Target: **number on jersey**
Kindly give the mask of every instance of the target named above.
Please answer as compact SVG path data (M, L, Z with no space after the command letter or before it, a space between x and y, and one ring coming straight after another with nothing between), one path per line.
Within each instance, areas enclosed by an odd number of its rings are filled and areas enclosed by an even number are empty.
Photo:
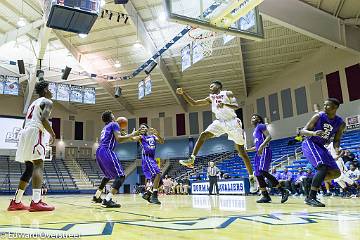
M34 111L35 106L34 104L28 112L29 112L29 113L27 117L27 119L32 119L33 115L33 111Z

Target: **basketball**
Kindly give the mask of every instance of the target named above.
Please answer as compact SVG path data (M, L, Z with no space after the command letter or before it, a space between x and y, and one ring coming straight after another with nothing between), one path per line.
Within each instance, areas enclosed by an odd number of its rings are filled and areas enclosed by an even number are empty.
M121 129L125 129L128 125L128 121L127 118L123 117L118 117L116 121L119 125Z

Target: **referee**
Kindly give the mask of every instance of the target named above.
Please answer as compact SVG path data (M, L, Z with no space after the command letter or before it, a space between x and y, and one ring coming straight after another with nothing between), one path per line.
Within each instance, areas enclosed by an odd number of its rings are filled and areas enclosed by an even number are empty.
M209 166L207 170L207 174L209 179L209 185L210 183L209 190L209 195L211 195L213 191L213 187L215 184L216 190L217 195L219 195L219 189L217 181L218 179L217 180L218 175L220 172L219 168L215 166L215 163L211 161L210 163L209 161Z

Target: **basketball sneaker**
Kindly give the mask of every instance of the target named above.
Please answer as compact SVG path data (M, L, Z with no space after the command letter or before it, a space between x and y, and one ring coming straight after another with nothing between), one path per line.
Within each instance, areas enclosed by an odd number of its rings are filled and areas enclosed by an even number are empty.
M249 175L250 189L250 193L256 193L258 190L257 181L256 183L255 176L253 175Z
M158 199L158 192L156 191L154 191L151 196L150 201L150 203L155 204L161 204L161 203Z
M102 206L106 207L107 208L120 208L121 206L121 205L115 202L111 199L108 201L105 199L103 199Z
M285 203L287 201L290 194L289 190L285 189L281 192L282 199L281 197L281 203Z
M317 207L325 207L325 204L322 203L316 199L311 199L313 198L306 197L304 202L306 202L304 203L310 206Z
M150 191L146 191L142 196L142 198L150 203L151 203L150 198L152 193Z
M259 199L255 202L259 203L271 203L271 199L269 195L267 194L264 195Z
M10 204L7 210L10 211L16 211L25 210L29 210L29 206L24 205L22 202L16 203L14 199L12 200L11 200Z
M92 202L97 203L102 203L103 199L101 197L97 198L98 197L94 196L93 195Z
M185 160L180 160L179 162L180 164L189 168L194 168L194 164L196 156L195 155L191 155L191 157L189 159Z
M47 211L52 211L56 208L45 203L41 200L37 203L36 203L33 201L32 200L30 206L29 210L30 212Z

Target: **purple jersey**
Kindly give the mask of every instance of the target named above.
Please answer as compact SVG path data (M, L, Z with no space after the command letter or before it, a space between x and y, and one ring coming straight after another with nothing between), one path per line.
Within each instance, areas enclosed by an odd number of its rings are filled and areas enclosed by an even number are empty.
M321 130L325 132L324 137L314 136L309 137L309 141L310 140L315 143L320 145L324 145L330 142L331 139L336 133L343 122L342 118L336 115L334 119L329 119L325 112L320 112L319 115L320 116L314 127L313 131Z
M120 128L117 122L111 122L106 125L105 126L101 132L101 136L100 140L99 147L103 147L107 148L111 150L114 150L116 141L114 134L114 131L120 131Z
M141 138L140 142L142 147L142 154L145 155L155 156L156 144L156 136L152 135L142 135Z
M253 132L253 136L256 149L257 150L259 149L260 145L264 142L266 137L265 136L263 132L264 131L267 129L265 124L258 124L255 128Z
M305 172L299 172L295 175L295 179L293 180L298 181L299 181L301 177L306 177L307 175L307 173Z
M281 180L290 180L291 182L292 178L292 174L289 170L288 172L285 173L284 171L281 175Z

